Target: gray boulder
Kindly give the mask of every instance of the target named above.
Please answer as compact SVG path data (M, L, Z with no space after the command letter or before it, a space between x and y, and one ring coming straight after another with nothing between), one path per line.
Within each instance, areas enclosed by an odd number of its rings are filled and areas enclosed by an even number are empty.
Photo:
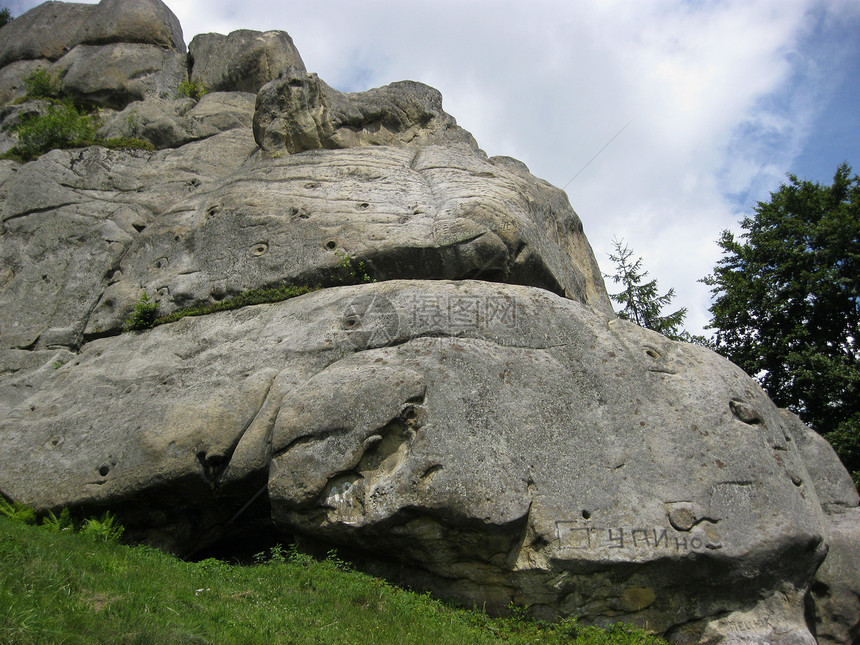
M98 9L97 5L49 1L39 5L19 16L0 29L0 68L16 61L44 59L52 61L59 59L79 43L77 36L79 29L90 20Z
M32 377L27 395L13 395L0 415L4 449L0 492L40 508L116 509L131 534L188 554L217 538L239 512L248 530L270 516L280 533L355 550L368 568L460 601L501 611L512 600L544 618L575 613L586 622L604 625L621 620L647 626L679 643L741 642L815 643L804 616L807 591L829 547L855 555L857 548L824 524L817 472L810 472L789 422L743 371L704 348L672 341L541 289L482 282L393 281L329 289L284 302L184 320L149 331L92 341L70 362ZM241 511L262 487L271 502ZM815 467L837 472L838 462L821 454ZM854 496L843 515L858 511Z
M179 20L161 0L102 0L92 12L91 16L78 28L74 38L76 44L100 45L118 43L132 43L149 44L183 53L186 49Z
M180 53L153 45L119 43L101 46L79 45L50 67L50 73L62 79L62 91L80 103L121 109L131 102L150 97L163 98L174 98L181 82L187 79L185 55Z
M275 79L292 67L305 72L305 66L288 33L276 30L263 32L242 29L232 32L226 36L215 33L201 34L194 37L189 47L191 66L191 82L202 83L209 91L233 91L257 93L263 85Z
M187 74L178 23L158 0L105 0L68 11L51 3L35 12L56 34L28 14L21 18L22 42L0 41L0 91L15 97L28 70L48 66L79 101L103 107L102 137L143 137L164 148L156 152L104 149L53 150L27 165L0 159L0 494L45 511L68 507L83 514L116 512L131 538L189 555L267 530L273 538L324 551L335 544L366 570L495 613L515 602L542 619L573 615L598 626L623 621L642 625L679 644L850 644L860 636L860 498L831 447L790 414L778 409L743 371L703 347L679 343L616 318L582 225L564 194L509 157L488 157L443 108L437 90L408 81L356 94L340 94L289 61L291 42L283 31L199 37L191 49L197 75L232 88L245 76L258 93L212 92L199 101L175 96ZM320 288L288 301L184 318L144 332L120 332L143 293L156 299L161 314L212 305L255 291L288 285ZM44 111L47 101L0 107L0 151L15 141L10 130L26 116Z
M443 111L441 94L433 88L413 81L404 81L362 92L345 94L332 89L314 74L306 74L302 69L292 69L264 86L258 94L254 122L254 138L265 151L272 153L283 151L293 153L316 149L333 149L360 146L391 145L424 146L434 144L465 144L477 149L477 145L471 135L457 125L455 119Z
M188 98L168 100L160 99L150 99L129 104L124 110L111 116L99 130L99 136L106 138L140 138L151 142L158 148L179 147L189 142L207 138L228 130L239 128L250 129L253 118L255 95L238 92L213 92L205 95L198 101Z
M41 59L56 61L80 44L136 43L149 44L185 53L186 49L178 19L160 0L102 0L98 5L48 1L35 7L4 26L0 35L0 67L22 60Z
M795 415L783 410L783 415L809 472L823 511L822 524L828 549L828 556L816 573L810 589L811 605L813 609L810 622L819 643L830 645L845 643L856 643L860 635L860 540L860 511L857 491L850 477L839 461L832 447L821 437L802 424Z

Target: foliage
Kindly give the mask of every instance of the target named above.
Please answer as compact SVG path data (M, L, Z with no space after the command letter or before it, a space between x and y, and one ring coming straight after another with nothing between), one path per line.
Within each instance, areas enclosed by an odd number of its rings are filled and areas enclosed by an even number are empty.
M65 531L74 532L76 527L68 508L63 508L59 516L55 515L53 511L49 511L47 516L42 519L41 526L50 531L57 532L63 532Z
M0 519L0 641L12 645L30 643L189 643L193 642L258 644L279 643L402 643L435 645L439 643L574 644L656 645L663 642L629 626L616 626L604 631L569 620L551 624L526 619L522 612L514 619L496 619L478 611L458 610L428 596L398 589L379 579L354 571L343 571L330 559L318 561L295 550L279 548L271 561L242 567L210 558L199 563L186 562L152 548L93 541L67 531L53 532Z
M97 122L94 117L81 112L72 104L65 103L50 106L43 115L34 115L25 119L15 130L18 135L18 141L12 152L26 161L32 160L52 149L63 148L81 147L92 144L96 138Z
M369 269L364 261L356 261L345 251L335 247L334 251L339 260L338 267L340 275L335 278L340 282L348 284L376 282L369 273Z
M616 265L616 274L605 276L624 288L618 293L609 295L612 300L624 307L617 313L619 317L663 334L673 340L691 341L692 337L681 327L687 312L687 308L682 308L670 314L661 315L663 308L669 305L674 298L674 288L659 296L657 281L643 282L648 273L642 269L642 258L631 261L633 251L621 240L613 238L614 253L610 253L609 257Z
M81 535L96 541L107 542L118 542L124 532L124 527L118 523L115 517L107 512L100 518L90 518L85 521L80 531Z
M860 369L858 353L860 310L860 181L847 164L839 165L831 186L799 180L795 176L773 193L769 202L759 202L752 217L747 217L740 223L744 231L738 240L732 232L724 230L718 242L724 253L712 274L703 279L714 295L710 327L716 330L716 349L756 377L775 402L796 412L803 421L830 440L856 481L860 470Z
M107 542L118 542L124 532L124 528L109 511L100 518L89 518L79 525L74 521L69 508L63 508L59 516L49 510L39 523L34 509L26 505L9 501L0 496L0 514L18 523L29 525L38 525L52 533L76 532L94 541Z
M5 8L0 8L0 27L5 25L12 21L11 13L9 9L4 7Z
M34 509L20 503L8 500L0 496L0 515L24 524L35 524L37 520Z
M248 290L234 297L219 302L180 309L172 313L154 320L153 326L174 322L184 317L206 315L217 312L236 309L246 306L269 303L278 302L317 290L320 287L298 286L284 286L272 288Z
M62 94L62 84L59 78L52 75L48 70L43 68L36 70L24 79L26 91L26 98L31 99L59 99Z
M27 116L13 130L17 135L17 144L10 150L3 154L2 158L12 159L23 163L37 158L50 150L98 145L115 149L142 149L152 151L156 148L151 143L140 139L124 138L98 139L97 134L99 121L96 116L76 106L62 95L61 82L44 68L35 71L25 79L26 97L21 100L36 99L46 99L52 103L43 114L35 114Z
M191 98L198 101L209 92L204 83L197 81L186 80L181 82L178 87L177 92L178 97L184 97Z
M125 330L141 330L153 327L158 316L158 303L150 299L145 290L137 302L133 311L125 321Z

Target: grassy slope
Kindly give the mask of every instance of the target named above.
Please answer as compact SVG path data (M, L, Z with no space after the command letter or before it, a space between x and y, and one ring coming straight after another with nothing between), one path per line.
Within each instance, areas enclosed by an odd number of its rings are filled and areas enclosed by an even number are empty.
M286 643L458 643L660 643L643 633L618 629L608 632L578 626L572 621L558 625L537 624L523 619L491 619L481 613L451 608L426 596L400 590L364 574L346 570L335 560L319 562L300 554L271 558L266 563L252 566L233 566L213 559L190 564L153 549L93 541L81 535L54 533L40 527L28 526L0 517L0 643L215 643L219 644Z

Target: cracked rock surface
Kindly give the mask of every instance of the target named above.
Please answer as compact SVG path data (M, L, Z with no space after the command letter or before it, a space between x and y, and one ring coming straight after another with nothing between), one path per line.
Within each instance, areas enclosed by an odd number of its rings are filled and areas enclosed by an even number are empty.
M27 165L0 159L0 492L38 509L117 513L129 536L188 556L265 531L312 548L337 545L368 570L467 604L502 612L512 601L547 619L574 614L591 624L636 623L679 643L851 644L860 634L860 498L831 447L793 415L776 408L751 378L716 354L616 319L583 227L562 191L535 177L515 158L488 157L444 109L438 91L410 80L359 93L340 93L307 71L287 32L238 32L195 37L188 59L178 21L159 0L104 0L98 5L45 3L0 30L0 151L15 145L14 125L49 108L48 101L20 101L25 77L37 68L64 72L63 89L86 104L103 106L100 137L137 137L154 143L156 152L88 148L50 151ZM189 317L145 331L121 332L144 292L158 303L159 315L222 303L245 293L287 286L319 287L291 300ZM175 95L187 78L213 84L200 100Z

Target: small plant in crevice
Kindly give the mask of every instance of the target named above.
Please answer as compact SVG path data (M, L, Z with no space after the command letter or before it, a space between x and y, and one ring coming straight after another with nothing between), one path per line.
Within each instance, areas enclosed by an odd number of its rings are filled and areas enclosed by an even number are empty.
M214 303L183 308L154 320L153 326L175 322L185 317L199 316L224 311L236 309L247 306L279 302L315 291L322 287L298 286L286 286L263 289L253 289L243 292L236 296Z
M131 331L148 329L154 326L155 322L158 317L158 303L152 300L145 291L135 305L135 308L125 322L125 330Z
M177 98L191 98L198 101L210 91L203 82L187 80L180 83L177 89Z
M377 281L369 274L369 269L365 261L356 261L345 251L339 248L335 247L334 252L338 259L338 268L339 272L338 281L348 284L365 283L369 283Z

